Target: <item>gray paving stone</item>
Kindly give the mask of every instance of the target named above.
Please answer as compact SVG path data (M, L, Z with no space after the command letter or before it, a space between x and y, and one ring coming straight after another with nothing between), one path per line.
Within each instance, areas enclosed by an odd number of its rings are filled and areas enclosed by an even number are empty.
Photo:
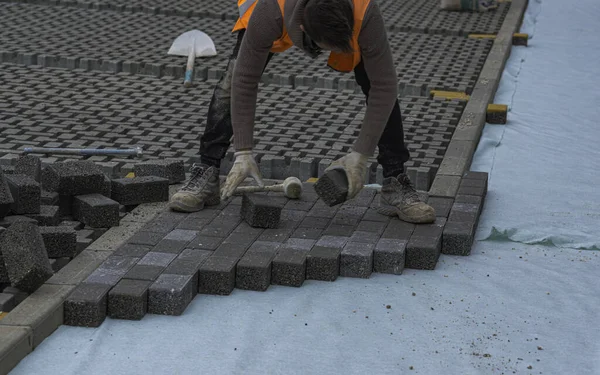
M189 241L181 241L168 239L164 238L157 245L153 247L152 251L160 253L167 253L178 254L185 249Z
M24 214L29 218L36 220L39 226L55 226L59 224L61 219L60 220L59 210L57 206L51 206L41 205L39 214Z
M0 238L0 247L8 275L12 285L17 288L29 293L33 292L52 276L53 272L49 262L47 253L39 229L35 224L26 222L17 222L3 232Z
M239 259L245 254L249 246L245 243L241 244L235 243L226 243L228 244L222 243L214 252L214 256L228 257L235 258Z
M237 264L235 288L248 290L263 291L267 290L271 281L271 265L274 258L274 254L267 252L252 252L244 255Z
M150 281L154 281L162 274L165 269L165 266L148 265L144 265L136 264L123 276L123 279L140 280Z
M274 255L277 253L282 246L282 243L278 242L268 241L256 241L248 248L247 252L265 252L270 253Z
M148 290L152 282L150 281L122 279L108 294L108 303L107 310L108 316L114 319L141 320L145 315L148 309Z
M407 223L396 218L391 220L390 220L381 238L395 239L404 240L408 241L416 227L415 224Z
M26 175L34 179L35 181L40 182L41 180L41 161L38 157L31 155L21 155L17 160L15 166L15 174Z
M206 260L199 268L199 287L198 292L204 294L229 295L234 289L236 281L236 266L238 262L238 258L230 257L215 256L213 255Z
M159 243L164 236L164 234L145 231L142 230L134 234L128 241L129 244L137 244L141 245L154 246Z
M189 242L188 247L198 249L209 250L213 251L218 248L221 243L223 242L224 238L220 237L214 237L201 235L197 235L196 237Z
M317 241L316 240L308 239L290 238L283 245L285 248L297 250L308 251L315 245Z
M331 224L324 230L323 235L325 236L348 237L349 237L353 234L354 230L354 225L349 225Z
M306 262L307 252L302 250L285 249L285 248L279 251L273 260L272 265L271 283L279 285L298 287L302 286L306 276Z
M118 226L120 222L119 213L119 204L115 201L107 197L100 194L89 194L74 197L73 204L73 217L77 220L93 228L109 228L113 226Z
M443 229L442 248L442 253L448 255L458 255L465 256L470 255L471 250L474 239L475 229L475 224L472 222L458 222L448 221Z
M177 256L177 254L171 253L166 253L150 251L146 255L137 262L138 265L145 265L152 266L167 267Z
M175 184L185 180L185 169L183 160L154 160L140 163L139 163L134 166L134 170L135 176L141 177L150 176L154 176L168 179L170 184Z
M446 223L446 219L437 217L436 223L417 225L407 245L406 249L405 268L432 270L436 267L441 251L443 229Z
M380 235L379 234L375 232L371 232L355 230L350 238L349 242L369 244L375 244L379 241L380 237Z
M373 270L373 262L374 244L368 243L361 243L349 242L344 248L341 253L340 260L340 276L348 277L369 278Z
M335 281L339 275L340 269L340 260L341 248L335 247L329 247L315 246L308 252L306 262L306 279L320 280L325 281Z
M314 240L318 240L323 232L323 230L314 228L303 228L301 227L297 229L292 233L291 238L306 239Z
M29 293L23 291L17 288L10 286L3 289L3 293L12 294L14 298L15 304L15 306L17 306L27 298L29 297Z
M375 247L373 255L373 272L384 273L399 275L402 274L405 264L405 252L407 241L394 239L380 239Z
M96 327L100 326L105 319L107 314L107 306L108 294L111 287L110 285L82 283L76 287L74 291L67 297L63 305L64 309L64 324L70 326Z
M350 237L342 236L334 236L324 235L317 241L316 246L323 247L329 247L342 249L346 244L349 241Z
M39 230L42 237L48 258L61 258L65 257L70 258L74 257L78 254L77 243L77 235L75 229L64 226L58 226L54 227L40 227Z
M329 206L334 206L342 203L347 200L348 190L348 181L345 172L342 170L331 170L324 173L314 185L314 189L322 200Z
M40 212L41 198L41 189L39 183L32 177L20 174L6 175L5 177L11 192L14 201L11 207L11 211L15 214L21 215L24 214L35 214Z
M454 203L450 212L449 216L448 221L457 222L467 222L476 223L479 216L480 210L480 206L476 204L460 203Z
M148 313L166 315L180 315L184 312L196 293L192 288L193 284L193 277L189 275L183 275L163 274L149 287L148 298Z
M11 207L14 202L11 192L10 188L5 178L4 172L0 171L0 219L4 218L10 211Z
M434 208L437 217L441 217L448 218L449 214L455 199L444 197L430 197L428 200L428 204Z
M101 168L92 162L86 161L67 161L46 166L42 172L42 185L45 190L51 191L55 191L63 195L83 195L88 194L101 193L104 179L104 175Z
M168 201L169 195L169 180L163 178L151 176L140 177L116 179L112 180L112 194L111 198L123 205L135 205L145 203Z
M51 192L44 190L42 190L40 196L40 203L41 205L45 205L54 206L59 204L59 194L56 192Z
M305 217L299 225L298 227L301 228L309 228L320 229L322 230L328 227L330 220L329 218L309 217Z
M256 194L244 194L242 200L241 215L248 224L253 227L266 228L278 228L279 222L283 206L279 200L272 200L274 198Z

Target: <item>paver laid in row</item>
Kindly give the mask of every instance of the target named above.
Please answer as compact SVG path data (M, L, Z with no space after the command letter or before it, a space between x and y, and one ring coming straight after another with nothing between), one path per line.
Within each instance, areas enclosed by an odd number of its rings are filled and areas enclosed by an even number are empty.
M216 57L198 58L195 71L198 78L218 79L226 68L229 57L237 38L230 33L234 21L197 18L174 17L139 13L131 14L106 11L43 6L28 4L1 4L3 27L0 31L0 62L18 62L22 64L49 67L135 73L157 76L172 76L183 77L185 66L185 58L167 55L173 40L184 31L197 28L208 34L214 41L218 53ZM394 58L401 96L412 95L428 96L430 89L457 91L470 93L480 72L491 45L492 40L478 40L452 36L428 35L417 33L390 33L388 37ZM299 49L295 47L281 54L277 54L268 65L262 82L290 86L303 86L323 88L360 90L352 75L339 73L327 67L327 53L314 60Z
M238 197L190 214L168 211L161 212L121 246L79 285L65 303L65 321L70 325L97 326L108 316L121 319L140 319L146 314L181 315L197 293L227 295L235 289L265 291L273 284L299 288L307 280L333 281L340 277L370 278L373 272L401 275L405 267L430 270L435 269L440 253L468 255L474 231L457 231L456 225L444 230L447 220L460 226L467 222L474 227L479 217L481 205L454 202L452 198L432 197L428 199L438 214L435 223L422 225L411 224L377 213L378 202L376 190L363 189L358 196L340 205L329 207L317 197L313 183L303 183L303 196L297 200L284 199L281 193L254 193L249 200L257 211L269 201L281 200L281 219L276 227L251 227L253 219L245 220L245 198ZM461 187L461 202L482 201L487 187L487 173L468 172ZM472 213L464 208L475 208Z
M26 146L92 148L113 147L142 147L147 158L179 158L189 162L198 156L199 137L203 130L213 89L213 82L200 85L189 91L182 92L180 82L175 79L113 75L107 73L52 70L14 65L3 65L0 75L3 84L0 88L0 140L3 154L12 149L16 155ZM296 89L267 85L260 87L255 129L255 153L260 162L262 177L283 179L289 176L297 176L303 180L318 176L331 161L345 155L351 148L364 116L365 104L364 94L342 93L331 90ZM411 159L406 165L415 174L411 176L420 189L427 190L441 162L448 144L461 115L465 102L413 97L401 98L406 143L411 153ZM133 169L134 160L116 156L95 156L88 159L97 162L115 162ZM228 173L234 150L230 148L220 173ZM369 181L381 180L381 168L371 170ZM59 159L78 157L69 155L55 157ZM374 168L376 154L369 163Z

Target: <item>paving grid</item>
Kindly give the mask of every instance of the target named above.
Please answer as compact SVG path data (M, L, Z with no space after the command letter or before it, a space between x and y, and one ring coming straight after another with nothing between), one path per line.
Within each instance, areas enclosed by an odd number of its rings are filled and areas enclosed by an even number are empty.
M214 79L220 77L226 68L229 56L235 43L235 37L230 33L231 21L194 18L177 18L178 22L173 22L173 17L138 13L134 14L23 4L0 4L6 26L0 30L0 62L16 62L29 65L144 74L145 75L182 77L184 73L184 58L166 54L173 40L184 31L194 28L200 28L213 38L219 54L214 57L197 59L196 75L200 79ZM413 33L388 34L396 65L400 96L414 95L427 96L431 89L471 93L493 41L451 36L430 35ZM311 59L296 47L276 55L266 69L262 82L296 87L300 86L360 91L352 74L338 73L327 67L327 53L317 59Z
M182 158L188 165L196 159L199 148L199 136L203 131L214 82L209 82L185 92L177 79L142 77L104 73L34 67L4 64L0 74L0 152L6 155L18 153L23 147L124 148L141 146L148 158ZM265 177L282 179L291 175L305 179L318 176L320 167L348 153L360 128L365 109L364 95L346 92L262 85L259 90L255 129L256 153ZM406 141L413 157L406 167L427 169L427 181L432 180L443 158L447 145L460 118L465 102L417 97L404 97L401 101ZM132 170L135 159L106 156L93 156L88 159L97 162L114 162L125 173ZM370 182L381 182L381 170L373 156ZM221 173L226 173L233 154L231 147ZM57 160L83 158L65 155L56 155ZM421 187L427 191L429 181Z
M439 9L439 0L378 0L379 6L388 28L391 32L406 31L433 34L456 35L466 35L474 33L494 34L498 32L510 6L510 2L502 2L497 11L482 14L465 12L466 13L449 12ZM87 9L97 9L133 13L144 13L158 15L212 18L226 20L236 20L238 16L237 2L222 2L207 0L192 1L188 0L137 0L133 1L117 0L90 1L78 0L1 0L5 2L15 2L33 4L57 5Z

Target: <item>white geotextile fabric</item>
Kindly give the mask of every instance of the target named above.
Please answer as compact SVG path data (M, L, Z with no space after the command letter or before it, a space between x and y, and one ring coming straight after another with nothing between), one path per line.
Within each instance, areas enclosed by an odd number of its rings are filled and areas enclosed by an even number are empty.
M374 275L369 280L342 278L333 283L308 281L300 288L271 286L267 292L235 291L228 297L198 295L180 318L148 315L140 322L106 320L99 329L62 326L21 363L12 374L339 374L600 374L600 333L597 310L600 303L597 281L600 262L599 251L573 250L598 246L599 211L598 142L598 80L600 9L596 0L535 2L531 0L523 29L534 36L528 48L514 47L495 102L511 105L508 125L487 125L472 169L491 172L489 194L480 223L477 242L470 257L442 256L435 272L407 270L402 276Z

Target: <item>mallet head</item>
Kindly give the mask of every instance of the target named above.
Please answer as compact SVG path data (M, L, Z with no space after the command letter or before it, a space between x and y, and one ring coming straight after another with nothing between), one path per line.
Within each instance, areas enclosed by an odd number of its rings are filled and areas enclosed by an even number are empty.
M283 185L283 191L285 196L291 199L300 199L302 192L302 182L298 178L294 177L289 177L284 180Z

